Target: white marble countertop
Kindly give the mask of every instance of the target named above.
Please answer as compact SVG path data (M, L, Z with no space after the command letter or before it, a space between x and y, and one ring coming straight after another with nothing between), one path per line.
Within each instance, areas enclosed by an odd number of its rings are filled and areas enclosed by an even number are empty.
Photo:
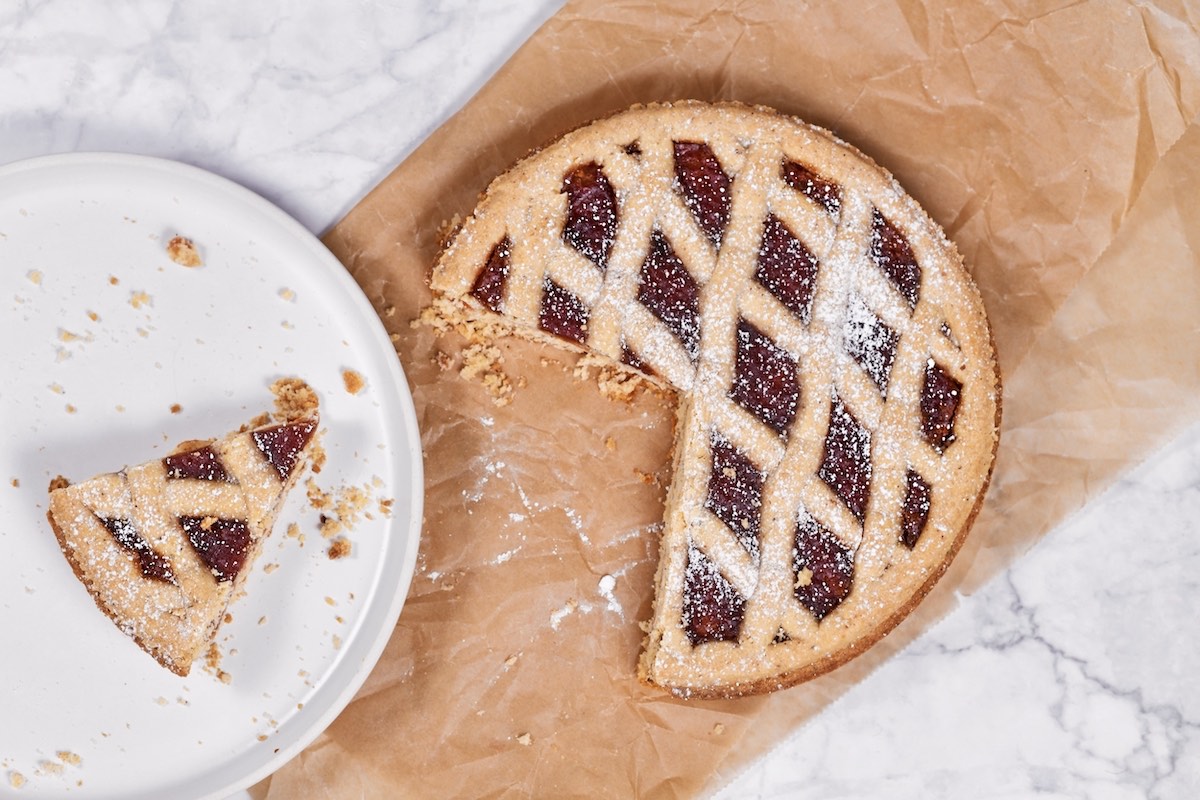
M1200 643L1193 617L1200 597L1200 432L1193 428L1044 540L945 619L720 792L720 798L1137 798L1200 797ZM320 234L466 101L559 4L559 0L317 3L283 0L90 4L47 0L0 5L0 162L69 151L117 151L162 156L206 168L256 190Z

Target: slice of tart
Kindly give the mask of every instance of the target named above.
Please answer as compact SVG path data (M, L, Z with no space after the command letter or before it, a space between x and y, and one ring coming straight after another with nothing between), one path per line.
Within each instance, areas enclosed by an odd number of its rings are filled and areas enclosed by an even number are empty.
M673 475L667 498L653 613L638 674L645 681L684 696L732 696L775 690L820 675L861 652L895 626L927 593L958 550L983 499L998 442L1000 380L983 303L953 244L889 173L827 132L763 107L683 102L633 108L573 131L498 177L446 247L432 273L435 307L444 318L485 322L547 344L582 351L672 390L679 400Z
M204 652L224 618L228 604L237 596L289 490L294 486L310 461L319 421L315 406L299 416L244 429L216 440L186 442L170 455L72 485L60 478L51 485L48 517L65 557L102 612L163 666L186 677L194 660Z

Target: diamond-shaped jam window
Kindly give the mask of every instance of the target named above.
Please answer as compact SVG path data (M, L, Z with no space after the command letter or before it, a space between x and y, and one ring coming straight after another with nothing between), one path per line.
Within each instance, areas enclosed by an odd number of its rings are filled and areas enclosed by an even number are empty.
M832 401L828 430L826 436L822 461L818 471L819 476L860 521L864 520L869 497L869 491L872 468L871 461L871 432L865 429L835 395Z
M929 358L924 376L921 394L920 406L923 434L930 445L941 453L956 439L953 429L955 417L961 400L962 383L955 378L943 367L932 359Z
M908 302L910 308L916 308L919 298L922 272L914 253L908 241L900 231L875 208L872 219L872 237L869 252L871 258Z
M672 144L674 150L676 187L696 221L709 239L719 248L731 214L731 180L722 167L711 147L705 142L676 141Z
M820 621L837 607L849 594L852 588L854 567L854 552L840 542L835 535L810 517L806 517L797 527L793 552L794 593L798 601L812 613L816 620Z
M686 571L682 615L682 624L692 645L715 641L738 641L745 614L745 600L708 557L696 547L689 545Z
M822 177L808 167L797 162L786 160L782 163L781 176L788 185L824 207L831 214L837 214L840 208L841 198L841 189L837 184Z
M564 177L562 191L568 197L568 208L562 236L565 241L594 263L602 271L606 270L608 257L614 242L618 221L617 201L615 192L599 164L591 162L574 167Z
M866 372L879 390L882 396L886 398L891 371L895 358L899 335L873 313L860 298L854 297L848 307L843 339L845 349Z
M796 359L745 319L739 319L736 332L735 370L732 384L727 392L729 397L785 438L798 410L800 399L799 369Z
M586 343L589 310L577 296L547 276L543 283L543 294L539 314L539 325L541 329L565 339L581 343Z
M652 233L648 255L639 275L638 300L675 335L693 361L699 357L700 337L699 286L676 254L668 239L657 229Z
M784 223L773 214L769 214L764 222L762 241L758 252L755 279L805 324L809 322L816 278L819 266L818 261L801 241L790 230Z
M915 471L909 468L906 475L906 484L905 497L901 512L901 523L900 540L909 550L915 546L927 523L931 508L931 486Z
M705 506L737 536L740 542L751 555L757 557L759 550L759 536L764 475L752 461L742 452L718 435L714 435L711 442L712 468L707 491Z

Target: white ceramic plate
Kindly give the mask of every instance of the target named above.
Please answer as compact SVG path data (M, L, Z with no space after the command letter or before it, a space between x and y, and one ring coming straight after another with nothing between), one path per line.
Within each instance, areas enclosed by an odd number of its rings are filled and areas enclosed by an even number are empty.
M420 445L411 397L383 325L353 280L317 239L275 206L234 183L180 163L134 156L79 154L37 159L0 167L0 440L0 797L181 798L227 796L268 775L314 739L348 703L378 658L395 624L415 566L423 489ZM302 487L294 492L217 641L228 684L200 663L182 680L156 664L106 619L71 572L45 519L46 486L58 473L77 480L163 455L178 441L222 435L274 406L269 385L280 376L301 376L320 393L327 464L314 481L330 494L358 487L371 500L350 533L352 555L331 561ZM206 264L192 270L169 261L164 246L176 232L196 241ZM344 389L342 370L355 370L367 383L355 396ZM300 525L302 540L283 533L292 522ZM11 787L18 772L26 781L19 790ZM394 501L389 515L378 501Z

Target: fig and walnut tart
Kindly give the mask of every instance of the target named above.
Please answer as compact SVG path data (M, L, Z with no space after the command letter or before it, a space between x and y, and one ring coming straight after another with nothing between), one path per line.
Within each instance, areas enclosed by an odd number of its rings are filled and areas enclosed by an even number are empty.
M828 132L763 107L681 102L632 108L573 131L497 177L445 248L431 275L436 307L443 316L496 323L509 332L605 359L674 392L678 399L672 479L667 495L653 610L639 668L641 679L682 696L735 696L776 690L820 675L852 658L891 630L929 591L962 544L986 490L998 441L1000 381L984 306L953 244L887 172Z
M215 440L185 442L170 455L73 484L60 477L51 484L48 517L65 557L100 609L126 634L165 667L179 675L188 676L193 661L205 651L225 617L230 602L237 597L289 491L299 480L315 451L319 421L316 395L299 381L279 381L276 386L278 408L274 419L265 415L250 426Z

